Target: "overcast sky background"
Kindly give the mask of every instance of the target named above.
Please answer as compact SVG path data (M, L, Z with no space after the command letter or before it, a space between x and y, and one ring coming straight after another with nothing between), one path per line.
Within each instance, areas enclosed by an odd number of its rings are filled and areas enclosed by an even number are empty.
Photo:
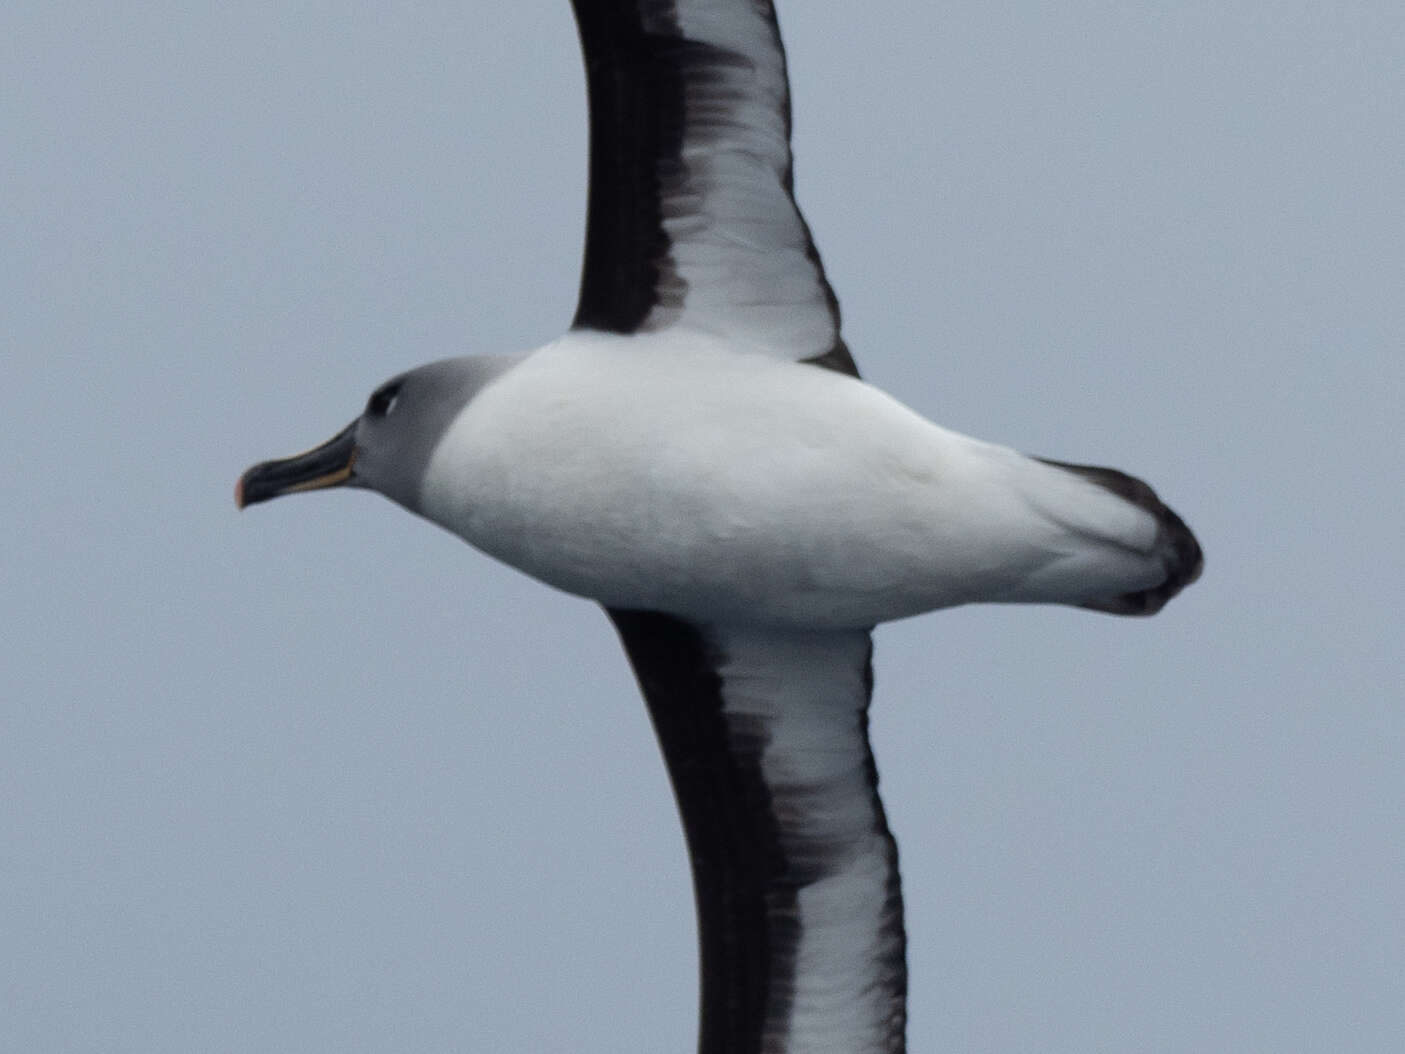
M344 426L380 379L443 355L531 348L559 334L574 310L585 192L584 79L568 4L19 3L0 6L0 479L0 1050L33 1052L690 1051L695 1043L695 949L687 862L665 774L624 657L599 611L512 573L373 495L343 491L234 512L233 481L250 462L302 450ZM1405 751L1400 407L1405 396L1405 7L1381 2L1007 3L783 4L794 91L797 186L866 377L945 425L1050 457L1118 466L1149 479L1198 532L1209 557L1204 579L1151 621L1059 609L968 608L880 629L873 733L907 888L913 1051L1398 1052L1405 1036Z

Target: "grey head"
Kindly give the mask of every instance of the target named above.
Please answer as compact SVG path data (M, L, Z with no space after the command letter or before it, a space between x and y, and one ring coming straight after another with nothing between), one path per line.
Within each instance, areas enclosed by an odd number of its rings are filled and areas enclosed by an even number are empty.
M326 443L293 457L259 463L248 469L238 481L234 498L240 508L287 494L344 486L375 490L414 512L419 512L419 491L426 467L442 436L463 409L481 390L520 361L523 356L470 356L443 360L412 369L382 384L371 395L362 414Z

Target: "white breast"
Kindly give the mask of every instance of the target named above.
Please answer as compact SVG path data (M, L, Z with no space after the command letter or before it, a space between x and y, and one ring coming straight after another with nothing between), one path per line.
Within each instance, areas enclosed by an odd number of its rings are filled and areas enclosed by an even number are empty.
M1068 589L1107 593L1108 574L1129 589L1152 584L1157 572L1144 564L1156 531L1151 516L1076 477L1017 454L937 427L871 386L822 368L733 352L676 331L632 338L575 332L535 353L480 393L459 415L432 456L420 496L424 514L477 547L552 585L618 607L659 610L695 618L858 626L972 600L1069 600ZM1063 562L1086 563L1096 549L1097 582L1049 582L1049 569Z

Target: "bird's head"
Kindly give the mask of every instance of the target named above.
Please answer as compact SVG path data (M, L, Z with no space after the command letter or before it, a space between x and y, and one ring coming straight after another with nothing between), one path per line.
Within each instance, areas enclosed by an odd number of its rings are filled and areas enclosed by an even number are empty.
M371 395L363 412L339 433L321 445L293 457L262 462L245 471L236 485L235 500L240 508L287 494L347 486L376 490L414 512L419 512L419 493L426 466L443 435L469 401L490 382L518 360L514 358L477 356L444 360L410 370L382 384Z

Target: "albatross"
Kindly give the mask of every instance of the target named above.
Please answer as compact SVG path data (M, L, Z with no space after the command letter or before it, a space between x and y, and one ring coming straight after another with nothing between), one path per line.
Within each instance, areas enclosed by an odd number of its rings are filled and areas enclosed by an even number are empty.
M866 727L873 682L871 630L883 621L973 602L1057 603L1123 615L1151 615L1201 572L1201 550L1190 530L1145 482L1112 469L1049 461L943 429L862 380L840 330L840 311L792 192L789 88L776 16L769 0L572 0L587 72L590 141L588 211L578 309L566 335L524 354L457 356L413 369L378 386L355 421L317 449L249 468L235 490L240 507L292 493L347 486L375 491L532 577L603 605L632 664L666 761L691 856L700 943L700 1054L893 1054L905 1049L905 937L896 844L885 819Z

